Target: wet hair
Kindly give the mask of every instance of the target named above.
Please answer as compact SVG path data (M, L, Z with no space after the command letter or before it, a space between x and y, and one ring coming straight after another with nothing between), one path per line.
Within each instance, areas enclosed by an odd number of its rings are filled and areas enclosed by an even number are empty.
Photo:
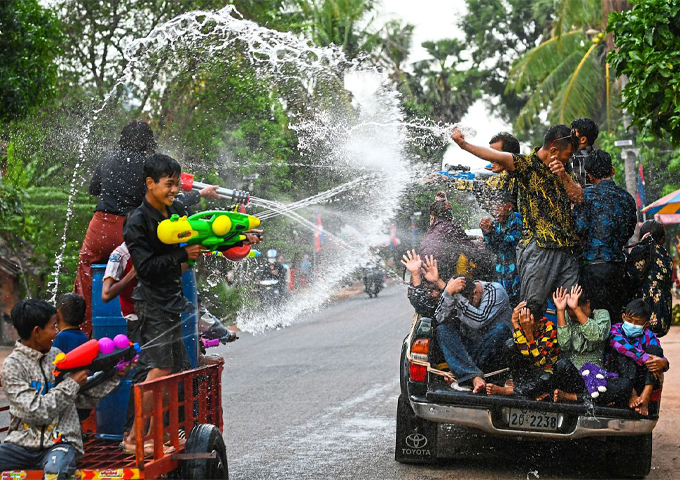
M665 241L665 228L663 224L654 220L646 220L640 227L639 233L639 237L642 238L645 234L650 233L653 239L659 244L663 244Z
M545 134L543 147L548 149L554 140L561 139L554 144L558 149L562 150L566 149L569 145L573 145L571 138L571 129L565 125L559 124L550 127Z
M520 154L520 145L518 139L511 134L507 132L499 132L490 139L489 144L495 143L502 140L501 150L505 152L516 154Z
M512 190L508 188L494 188L489 190L488 195L488 203L490 208L501 206L510 203L515 207L515 197Z
M153 133L149 125L144 120L132 120L122 130L119 142L121 150L143 153L155 151L157 144L153 137Z
M543 317L545 313L544 305L542 303L531 301L527 303L527 307L533 316L536 322L540 321Z
M146 159L144 166L144 178L152 178L154 182L158 183L162 177L167 177L172 178L176 176L179 177L181 174L181 167L178 162L168 155L160 154L154 154Z
M580 136L585 136L588 140L587 145L592 146L597 138L599 134L599 129L596 123L592 119L588 118L579 118L572 121L571 126L572 129L577 129Z
M603 150L594 150L585 160L585 168L586 172L596 179L604 179L612 176L612 172L613 166L611 157L609 153Z
M472 300L474 292L475 286L475 280L469 277L465 276L464 277L466 281L465 287L463 289L460 293L463 297L470 301Z
M84 299L81 295L73 293L67 293L62 295L58 298L56 308L64 322L70 326L76 327L83 323L85 319L86 304Z
M12 309L10 315L11 320L21 339L26 340L30 338L35 327L44 328L49 321L56 313L56 308L52 305L42 300L32 299L27 299L15 305Z
M429 214L437 218L442 218L448 220L452 220L453 217L451 209L451 205L447 201L443 200L436 200L430 204L429 210Z
M626 315L627 315L648 320L651 316L651 309L644 300L640 299L634 299L627 304L624 310Z
M583 306L590 302L590 298L588 294L585 289L582 289L582 292L580 297L579 298L578 302L578 306Z

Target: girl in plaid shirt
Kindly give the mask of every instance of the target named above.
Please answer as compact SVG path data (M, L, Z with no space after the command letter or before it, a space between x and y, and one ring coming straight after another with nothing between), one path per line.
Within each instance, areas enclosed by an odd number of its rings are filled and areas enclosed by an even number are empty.
M609 370L618 373L620 377L627 378L633 383L633 391L629 400L629 407L642 415L648 415L648 405L653 388L659 388L662 373L669 369L669 362L664 356L658 337L648 327L650 320L651 312L649 307L642 299L636 299L628 303L622 316L623 322L615 324L611 328L606 356L606 363Z

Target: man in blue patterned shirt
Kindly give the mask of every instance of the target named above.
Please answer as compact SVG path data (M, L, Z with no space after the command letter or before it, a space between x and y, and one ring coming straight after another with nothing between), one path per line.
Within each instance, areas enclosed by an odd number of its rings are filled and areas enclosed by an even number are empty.
M586 160L585 168L589 178L593 185L585 190L583 203L574 207L574 213L577 233L583 242L583 251L581 256L580 283L591 299L592 309L608 309L612 318L619 318L626 299L622 294L624 287L625 256L622 249L633 234L637 220L636 213L636 205L633 197L613 181L614 171L610 155L602 150L596 150Z
M513 308L520 302L520 282L519 271L516 265L516 248L522 234L523 223L521 215L515 211L512 191L502 189L494 192L489 204L489 212L493 215L494 219L485 216L480 222L480 227L484 235L484 239L489 248L497 257L494 280L501 284L508 294L510 303Z

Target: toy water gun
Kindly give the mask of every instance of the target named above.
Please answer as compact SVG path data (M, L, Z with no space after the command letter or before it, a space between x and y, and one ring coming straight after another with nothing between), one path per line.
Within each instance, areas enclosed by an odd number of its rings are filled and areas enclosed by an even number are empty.
M238 204L247 205L250 200L250 196L249 192L218 187L216 191L219 195ZM180 179L181 181L181 188L186 191L200 190L211 185L200 182L194 181L194 175L182 171Z
M206 252L204 255L208 256L212 256L223 257L233 261L239 261L245 258L259 258L262 254L257 250L251 249L249 245L244 245L240 247L233 247L223 252L219 251Z
M63 380L66 373L82 370L101 373L89 379L87 383L81 387L79 391L86 391L101 383L118 371L123 369L136 358L141 350L139 344L131 342L125 334L119 334L113 340L105 336L98 340L92 339L67 353L59 353L53 363L55 367L54 373L57 385Z
M208 348L215 347L220 345L220 339L209 339L202 337L201 336L201 341L204 348Z
M446 176L451 179L466 180L473 180L477 177L474 173L470 172L470 167L461 165L453 165L445 164L445 170L439 171L438 173Z
M164 220L158 225L157 232L158 237L164 244L185 244L190 245L199 244L212 251L226 249L221 247L229 247L246 240L245 233L259 226L261 221L253 216L233 211L206 211L188 217L175 214L168 219ZM251 247L247 246L249 250L244 253L249 253Z

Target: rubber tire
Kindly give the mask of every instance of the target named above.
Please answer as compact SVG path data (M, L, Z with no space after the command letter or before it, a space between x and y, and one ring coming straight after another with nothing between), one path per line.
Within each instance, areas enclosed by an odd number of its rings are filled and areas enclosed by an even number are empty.
M228 467L226 447L220 431L215 425L207 424L199 424L193 428L186 443L185 453L209 453L213 451L217 453L217 459L211 459L186 460L182 462L181 469L182 478L191 480L208 479L228 479Z
M438 424L423 419L416 416L404 394L400 394L398 400L397 407L395 453L395 460L400 463L419 464L425 464L437 462L437 448L436 448L438 428ZM422 446L428 448L419 448L416 453L412 445L408 445L408 436L417 435L421 437L421 441L423 437L427 440Z
M607 442L612 444L608 457L612 459L610 466L612 472L619 478L643 478L648 475L651 469L652 445L652 433L638 436L629 436L609 437Z

